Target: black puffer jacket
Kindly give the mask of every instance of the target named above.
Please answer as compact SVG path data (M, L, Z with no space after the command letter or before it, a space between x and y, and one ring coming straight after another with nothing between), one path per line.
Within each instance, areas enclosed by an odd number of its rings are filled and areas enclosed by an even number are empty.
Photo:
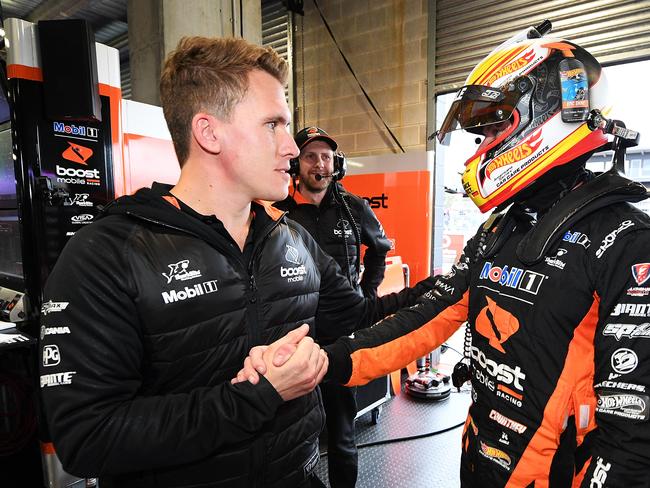
M361 290L366 297L375 297L377 288L383 280L385 269L385 259L391 245L380 223L368 204L364 199L346 191L340 183L335 182L330 184L320 206L306 202L298 191L283 201L275 204L277 208L288 211L288 217L303 225L316 240L323 250L335 259L345 275L350 277L353 286ZM358 247L349 217L345 210L341 199L345 200L359 231L360 242ZM357 262L361 244L368 247L363 256L364 272L360 284Z
M288 487L300 484L318 462L317 439L324 420L318 391L285 403L266 379L254 386L249 383L229 384L252 346L272 342L304 322L330 335L348 334L361 323L366 325L414 299L417 292L388 297L376 306L353 291L330 257L323 253L304 229L254 203L253 253L249 263L227 234L175 208L162 184L120 199L108 207L102 219L77 234L65 248L47 283L42 314L42 396L54 444L66 470L80 476L101 476L102 486L136 487Z

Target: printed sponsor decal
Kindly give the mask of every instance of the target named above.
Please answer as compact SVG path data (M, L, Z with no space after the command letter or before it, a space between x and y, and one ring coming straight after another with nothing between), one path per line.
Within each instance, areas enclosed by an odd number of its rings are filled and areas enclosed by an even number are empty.
M520 57L500 68L493 74L487 79L484 85L490 86L497 80L521 69L533 62L535 55L534 49L530 49L530 50L526 52Z
M629 296L638 297L644 297L650 295L650 287L632 287L627 290L626 294Z
M61 166L57 164L56 166L57 182L62 183L95 186L99 186L101 183L99 169L89 169L69 168Z
M69 302L54 302L51 300L42 304L41 309L41 315L47 315L51 313L59 312L65 310L69 304Z
M84 165L88 165L86 161L93 155L93 149L68 141L67 142L69 146L62 154L62 157L67 160Z
M508 365L500 363L486 357L486 355L480 349L473 345L470 350L472 359L476 361L481 368L490 376L507 385L511 385L521 392L523 391L523 386L521 382L525 380L526 376L517 365L514 369Z
M511 457L506 453L502 450L495 447L489 445L482 441L480 441L480 446L479 453L484 457L494 462L508 471L510 471L512 463Z
M617 373L622 375L627 374L635 370L638 364L638 358L635 352L630 349L624 348L619 348L611 356L610 360L612 369Z
M299 282L304 280L305 275L307 275L306 267L299 260L299 251L294 247L286 244L285 260L291 264L298 265L291 267L280 266L280 277L287 278L287 282Z
M353 235L353 231L350 224L347 220L343 219L339 219L336 224L336 228L333 229L334 236L338 237L345 236L345 238L351 237Z
M550 266L563 270L567 264L559 258L567 254L567 249L559 248L555 256L551 257L545 257L545 263Z
M93 141L97 141L99 129L91 127L60 122L53 122L53 130L56 135L66 136L70 137L73 136L79 139L84 139Z
M607 463L599 456L596 460L596 466L593 473L590 483L589 488L605 488L605 483L607 478L608 472L611 467L611 463Z
M567 231L563 237L562 241L566 242L578 244L586 249L590 247L591 243L590 239L587 235L580 232L575 232Z
M617 303L614 310L609 316L621 316L623 315L631 317L650 317L650 304L644 303L638 303L634 304L630 303Z
M527 142L513 148L502 154L497 156L490 162L486 168L486 174L487 178L491 178L494 171L501 168L518 162L525 159L535 152L542 143L541 130L538 133L531 137L530 144Z
M320 456L318 451L315 451L313 454L303 466L303 471L306 479L312 472L317 465L319 461Z
M631 390L641 392L645 392L647 388L643 385L614 381L604 380L593 386L595 389L602 388L612 388L622 390Z
M161 292L165 304L167 304L194 298L200 296L218 291L217 280L212 280L197 284L191 287L187 286L181 290L172 290L168 292Z
M506 432L502 432L500 437L499 442L505 445L509 445L510 443L509 438Z
M650 419L650 396L633 393L621 393L609 390L599 390L596 411L602 414L610 415L635 420L639 420L644 421Z
M368 202L369 206L373 209L383 208L385 209L389 208L386 202L389 198L386 194L382 192L381 196L373 196L369 197L363 196L362 198Z
M513 420L500 413L495 410L491 410L489 414L489 418L495 421L500 425L514 431L519 434L523 434L526 430L527 426Z
M492 262L487 261L484 265L480 274L479 279L483 280L487 279L502 286L520 290L537 296L542 283L546 278L546 275L531 271L522 269L517 267L506 265L502 267L497 266L493 266Z
M73 206L92 207L94 202L88 201L89 196L91 196L87 193L77 193L72 196L66 197L64 205L69 206Z
M520 326L517 318L509 312L501 307L493 300L486 296L487 304L479 313L476 319L475 327L477 332L483 336L489 339L489 344L500 352L505 353L502 344L518 331Z
M640 286L650 279L650 263L636 263L631 268L633 277L638 285Z
M73 377L76 373L76 371L69 371L67 372L55 373L51 374L41 375L40 378L40 384L41 388L48 387L52 387L72 384Z
M650 338L650 323L636 324L617 324L611 323L605 325L603 332L603 336L614 336L618 342L623 338Z
M172 264L168 264L169 272L160 274L167 279L167 284L170 284L173 280L182 281L186 281L202 277L201 271L197 270L189 270L190 261L187 258L178 262Z
M72 333L71 332L68 326L51 327L47 327L43 325L40 330L40 337L42 341L47 335L55 335L68 334Z
M49 367L58 365L60 362L60 353L57 345L45 345L43 348L42 359L42 363L44 367Z
M596 252L597 259L600 259L608 248L612 246L616 239L619 233L626 229L635 225L631 220L626 220L621 223L618 228L608 234L603 240L600 247Z
M70 220L72 224L81 225L91 224L94 217L92 214L79 214L81 215L76 215L72 216Z

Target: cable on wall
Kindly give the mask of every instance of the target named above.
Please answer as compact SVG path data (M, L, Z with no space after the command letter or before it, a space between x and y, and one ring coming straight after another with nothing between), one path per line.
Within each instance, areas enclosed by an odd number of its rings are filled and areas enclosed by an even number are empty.
M313 0L315 6L328 32L339 52L347 67L354 78L366 99L390 135L397 146L398 146L402 153L406 152L391 129L389 127L364 88L350 64L347 58L341 49L338 42L335 37L318 4L317 0ZM304 45L303 47L303 53L304 51Z

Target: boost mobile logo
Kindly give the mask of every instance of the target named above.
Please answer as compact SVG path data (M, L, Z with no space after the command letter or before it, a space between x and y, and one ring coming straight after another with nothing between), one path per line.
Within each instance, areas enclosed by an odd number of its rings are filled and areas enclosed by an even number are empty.
M306 267L300 263L298 250L294 247L286 244L285 261L298 266L292 267L288 267L280 266L280 274L282 278L287 278L287 282L299 282L304 280L304 277L307 273Z

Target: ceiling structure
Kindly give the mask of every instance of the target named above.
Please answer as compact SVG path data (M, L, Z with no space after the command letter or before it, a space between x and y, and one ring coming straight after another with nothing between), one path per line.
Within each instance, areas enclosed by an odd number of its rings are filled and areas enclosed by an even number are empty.
M0 0L2 19L11 18L18 18L34 23L40 20L50 20L74 18L87 20L92 27L96 41L118 49L120 56L120 66L122 67L123 95L126 99L130 97L129 55L128 42L127 11L127 0Z

